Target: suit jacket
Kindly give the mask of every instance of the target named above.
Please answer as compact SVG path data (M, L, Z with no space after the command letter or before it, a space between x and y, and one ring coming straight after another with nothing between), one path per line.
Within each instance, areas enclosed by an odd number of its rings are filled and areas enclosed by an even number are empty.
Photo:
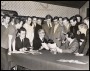
M46 34L45 37L47 40L50 39L51 35L51 28L53 27L48 27L48 26L46 22L45 21L43 25L42 26L42 27L45 31ZM53 25L53 24L52 23L52 25Z
M70 29L71 32L74 33L75 37L77 34L78 26L77 25L75 26L71 26Z
M38 37L39 38L34 38L33 43L33 50L37 50L43 45L40 43L45 43L43 42L47 43L47 41L44 37L43 41Z
M62 35L63 27L60 25L59 24L57 28L56 29L55 33L54 34L54 29L55 25L54 24L51 30L51 38L57 45L59 48L61 45L62 37L63 33ZM58 41L58 39L59 39L59 40Z
M34 37L38 37L39 35L38 34L38 30L43 28L41 27L43 26L41 26L37 24L36 25L36 26L34 30Z
M78 52L79 47L79 43L78 43L77 39L73 39L75 40L69 45L65 46L62 46L62 48L66 47L65 48L64 50L63 48L63 53L74 53Z
M23 45L20 38L21 37L16 37L15 41L16 41L15 45L15 49L18 51L19 51L19 49L24 47L28 48L31 47L30 43L28 38L24 38Z
M86 33L86 37L85 37L84 41L80 47L79 51L77 52L82 53L85 55L86 55L89 49L89 28Z

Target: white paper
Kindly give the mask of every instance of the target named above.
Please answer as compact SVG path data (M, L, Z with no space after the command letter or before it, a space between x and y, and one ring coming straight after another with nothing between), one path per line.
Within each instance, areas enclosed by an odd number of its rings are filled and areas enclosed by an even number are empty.
M82 62L77 60L71 60L61 59L56 61L62 62L66 62L79 64L87 64L89 62L84 63L86 62Z

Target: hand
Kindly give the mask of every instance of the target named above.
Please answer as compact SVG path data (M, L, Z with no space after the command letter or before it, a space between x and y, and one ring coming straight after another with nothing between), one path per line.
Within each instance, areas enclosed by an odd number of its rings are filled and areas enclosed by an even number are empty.
M80 47L82 44L82 42L80 42Z
M18 50L22 52L24 50L22 48Z
M79 39L83 42L85 40L81 39Z
M77 31L78 36L80 33L80 31Z
M42 47L46 49L47 50L49 50L49 48L47 44L46 43L42 43Z
M10 52L9 50L8 55L11 55L11 51Z
M62 48L61 50L58 46L56 49L57 49L57 52L62 53Z
M41 48L38 50L42 50L44 47L42 45Z
M28 48L24 48L24 51L28 50L26 49Z
M62 43L65 43L67 41L62 40Z

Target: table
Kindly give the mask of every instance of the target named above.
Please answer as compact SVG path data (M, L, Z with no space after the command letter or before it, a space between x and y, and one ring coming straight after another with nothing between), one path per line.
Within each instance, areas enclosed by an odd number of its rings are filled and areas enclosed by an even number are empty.
M60 53L55 55L49 52L50 51L42 50L44 51L40 51L44 54L37 55L33 55L29 53L25 54L18 54L12 53L11 58L14 63L14 64L22 66L32 70L89 70L89 56L85 56L81 57L83 56L79 57L81 56L76 56L73 54L64 53ZM88 62L88 63L84 65L80 64L71 63L65 62L67 63L63 62L57 62L59 61L56 61L60 59L71 59L78 60L84 62Z

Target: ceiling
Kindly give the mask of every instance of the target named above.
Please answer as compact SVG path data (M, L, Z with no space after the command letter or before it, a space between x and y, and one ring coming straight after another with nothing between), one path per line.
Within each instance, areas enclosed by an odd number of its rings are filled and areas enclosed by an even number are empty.
M37 1L39 2L51 4L63 6L71 7L75 8L79 8L79 9L88 1Z

